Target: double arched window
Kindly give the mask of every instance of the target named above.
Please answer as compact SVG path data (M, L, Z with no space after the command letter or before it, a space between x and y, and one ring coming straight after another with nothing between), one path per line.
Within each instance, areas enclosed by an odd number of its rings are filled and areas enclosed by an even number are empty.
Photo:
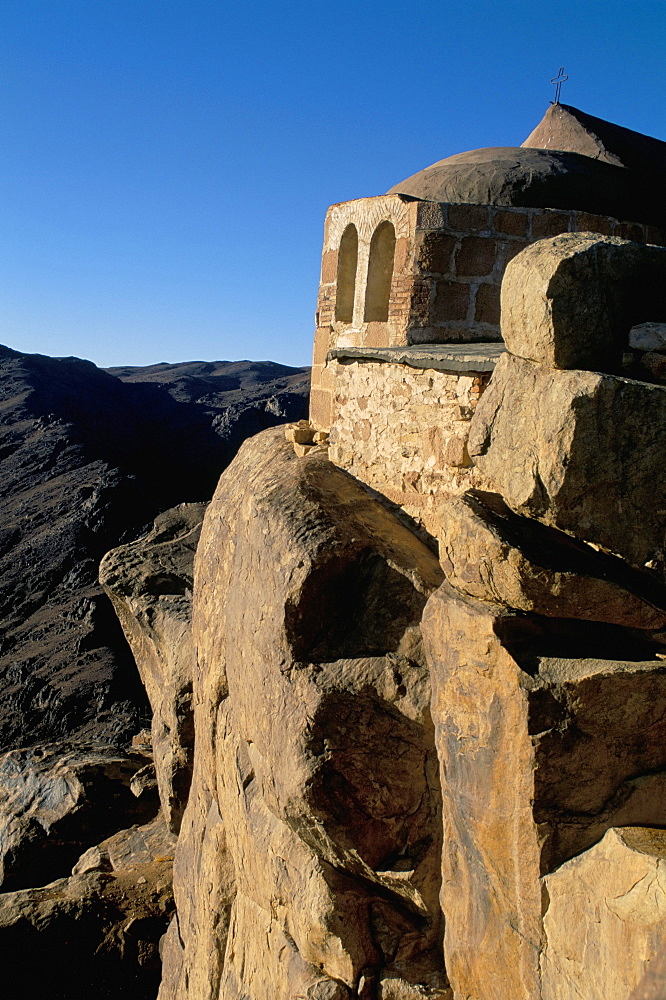
M351 323L353 319L358 251L358 236L357 229L353 224L349 224L344 230L339 247L337 273L335 315L336 320L343 323Z
M393 271L396 239L394 225L388 221L383 221L374 231L371 241L365 298L364 321L369 322L375 321L384 322L388 320L389 303Z
M396 237L393 224L385 220L378 225L372 236L370 246L364 308L364 322L384 322L388 320L389 304L394 263ZM335 320L341 323L348 324L353 323L359 243L358 231L354 224L350 223L343 232L338 251L335 312Z

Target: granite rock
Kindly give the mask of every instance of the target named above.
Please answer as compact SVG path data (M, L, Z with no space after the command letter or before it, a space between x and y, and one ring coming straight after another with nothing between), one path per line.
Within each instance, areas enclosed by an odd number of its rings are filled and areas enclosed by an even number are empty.
M578 1000L582 996L589 1000L635 1000L639 997L663 998L666 987L666 976L657 974L656 966L663 957L666 940L666 831L661 829L630 827L609 830L600 842L544 878L547 908L544 920L545 944L542 958L543 1000Z
M103 747L96 750L55 744L10 751L0 757L0 882L4 892L45 884L60 876L68 874L76 860L85 849L134 822L144 823L153 818L159 808L157 794L149 790L137 798L130 788L134 774L145 764L145 756L133 752L122 753Z
M478 490L470 491L441 505L439 538L441 563L449 584L469 596L517 609L557 618L588 619L643 629L666 629L666 589L648 573L632 569L622 560L598 551L566 534L511 510L499 495Z
M639 351L650 352L657 352L662 353L666 351L666 323L660 323L650 322L633 326L629 332L629 347Z
M540 995L540 957L544 942L540 878L596 843L611 826L666 824L666 649L662 641L637 630L602 623L553 619L467 598L445 583L429 600L424 613L422 629L433 689L432 711L442 778L444 841L441 903L446 923L444 960L455 996L481 1000L533 1000Z
M507 353L500 358L490 384L479 403L470 426L468 451L485 478L513 509L618 554L639 569L647 565L664 573L666 465L663 461L663 443L666 426L666 388L609 375L580 371L559 371Z
M612 373L620 372L622 351L628 347L630 329L646 322L666 322L666 248L587 233L569 233L534 243L513 258L506 268L501 291L502 334L508 350L517 356L562 369L580 369Z
M205 518L195 568L194 633L197 655L194 685L196 744L193 782L176 853L175 888L178 922L167 935L161 999L252 996L254 1000L281 1000L296 996L332 998L381 995L410 998L447 995L440 947L439 876L440 826L438 781L429 711L429 685L417 627L425 600L442 579L434 554L370 494L317 450L299 459L282 433L269 431L247 442L222 478Z
M206 504L182 504L160 515L149 533L139 540L115 549L106 555L100 566L100 580L115 609L133 653L152 708L152 745L162 808L171 829L177 834L185 806L191 778L194 737L192 705L192 685L194 652L191 633L191 608L194 557Z
M3 980L25 1000L70 1000L74 997L95 997L106 1000L122 996L124 1000L142 1000L156 993L160 977L160 940L166 929L173 906L171 883L171 861L148 861L112 871L91 870L55 881L41 888L30 888L0 894L0 948L3 958Z

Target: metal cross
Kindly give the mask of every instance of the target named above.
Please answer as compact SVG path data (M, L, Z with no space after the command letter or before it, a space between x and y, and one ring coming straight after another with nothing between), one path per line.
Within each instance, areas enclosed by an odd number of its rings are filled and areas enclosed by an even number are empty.
M558 72L558 76L550 80L551 84L554 84L556 88L554 104L559 104L559 100L561 87L562 83L568 80L568 75L564 75L564 67L560 67Z

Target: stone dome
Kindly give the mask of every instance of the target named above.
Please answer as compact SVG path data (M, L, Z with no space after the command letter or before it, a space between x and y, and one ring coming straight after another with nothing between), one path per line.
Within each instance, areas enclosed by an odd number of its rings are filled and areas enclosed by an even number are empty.
M388 193L397 193L428 201L550 208L574 209L639 221L654 221L654 203L648 206L648 195L631 170L578 153L531 147L490 147L464 152L446 158L426 168L392 187Z

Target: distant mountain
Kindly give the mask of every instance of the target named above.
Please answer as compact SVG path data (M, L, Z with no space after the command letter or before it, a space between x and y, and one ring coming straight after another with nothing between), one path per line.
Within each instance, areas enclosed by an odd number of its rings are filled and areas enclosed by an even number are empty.
M97 583L98 561L107 550L142 533L157 513L181 502L209 499L220 474L245 438L278 423L306 416L310 372L269 362L190 362L103 370L84 360L25 354L0 346L0 751L59 739L122 744L149 718L148 705L132 658L110 606Z

